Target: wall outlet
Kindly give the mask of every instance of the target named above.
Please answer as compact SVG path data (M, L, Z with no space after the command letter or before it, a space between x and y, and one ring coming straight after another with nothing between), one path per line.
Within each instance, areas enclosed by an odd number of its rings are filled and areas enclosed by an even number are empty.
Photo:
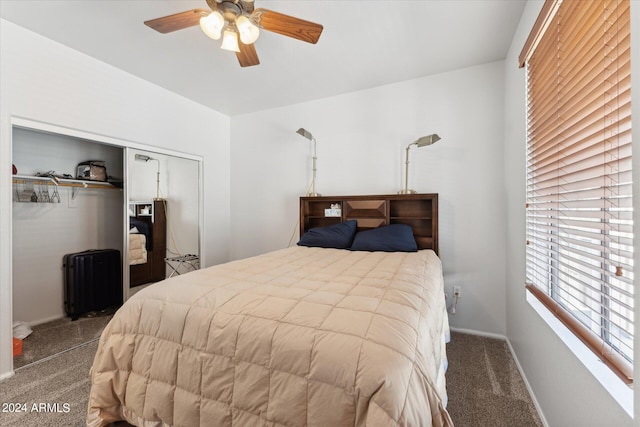
M458 298L461 297L461 286L454 286L453 289L453 294L455 298L457 296Z

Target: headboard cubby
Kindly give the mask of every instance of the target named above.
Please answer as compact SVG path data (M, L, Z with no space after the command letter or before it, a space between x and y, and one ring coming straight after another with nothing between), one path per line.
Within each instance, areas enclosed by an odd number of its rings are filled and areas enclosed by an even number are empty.
M431 249L438 253L438 194L395 194L397 195L340 196L300 197L300 236L311 228L331 225L353 219L357 220L357 226L359 231L391 224L406 224L412 227L416 242L419 249ZM340 210L332 210L332 206L340 205Z

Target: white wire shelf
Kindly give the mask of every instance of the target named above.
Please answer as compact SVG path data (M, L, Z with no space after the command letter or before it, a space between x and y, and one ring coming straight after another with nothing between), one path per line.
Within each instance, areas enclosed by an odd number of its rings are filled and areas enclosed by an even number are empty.
M96 189L120 189L108 182L96 181L90 181L44 176L39 176L21 175L17 174L13 175L12 182L15 184L25 184L29 183L37 185L52 185L58 187L72 187L72 199L75 199L80 190L89 188ZM26 201L19 198L19 201Z

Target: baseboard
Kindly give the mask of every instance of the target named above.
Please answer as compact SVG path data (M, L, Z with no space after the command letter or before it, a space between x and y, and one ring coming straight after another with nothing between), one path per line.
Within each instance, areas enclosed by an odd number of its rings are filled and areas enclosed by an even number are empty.
M504 335L486 332L475 330L459 328L451 327L450 330L454 332L464 333L467 334L480 336L490 338L498 339L503 340L507 340L506 336Z
M46 323L64 318L66 314L61 314L57 315L31 322L27 322L31 327Z
M451 331L490 338L498 339L506 341L517 368L522 378L526 388L532 400L541 421L544 427L549 427L545 417L528 380L525 374L514 350L508 338L504 335L474 330L459 328L453 328L452 326Z
M0 381L4 380L11 377L15 375L15 373L14 371L10 371L0 375Z

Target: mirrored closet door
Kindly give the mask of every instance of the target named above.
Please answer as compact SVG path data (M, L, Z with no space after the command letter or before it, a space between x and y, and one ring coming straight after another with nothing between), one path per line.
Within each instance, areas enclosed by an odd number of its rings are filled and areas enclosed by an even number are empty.
M172 276L185 273L199 268L200 244L199 234L200 214L200 162L196 160L144 150L127 149L128 229L128 266L130 290L129 296L148 285Z

